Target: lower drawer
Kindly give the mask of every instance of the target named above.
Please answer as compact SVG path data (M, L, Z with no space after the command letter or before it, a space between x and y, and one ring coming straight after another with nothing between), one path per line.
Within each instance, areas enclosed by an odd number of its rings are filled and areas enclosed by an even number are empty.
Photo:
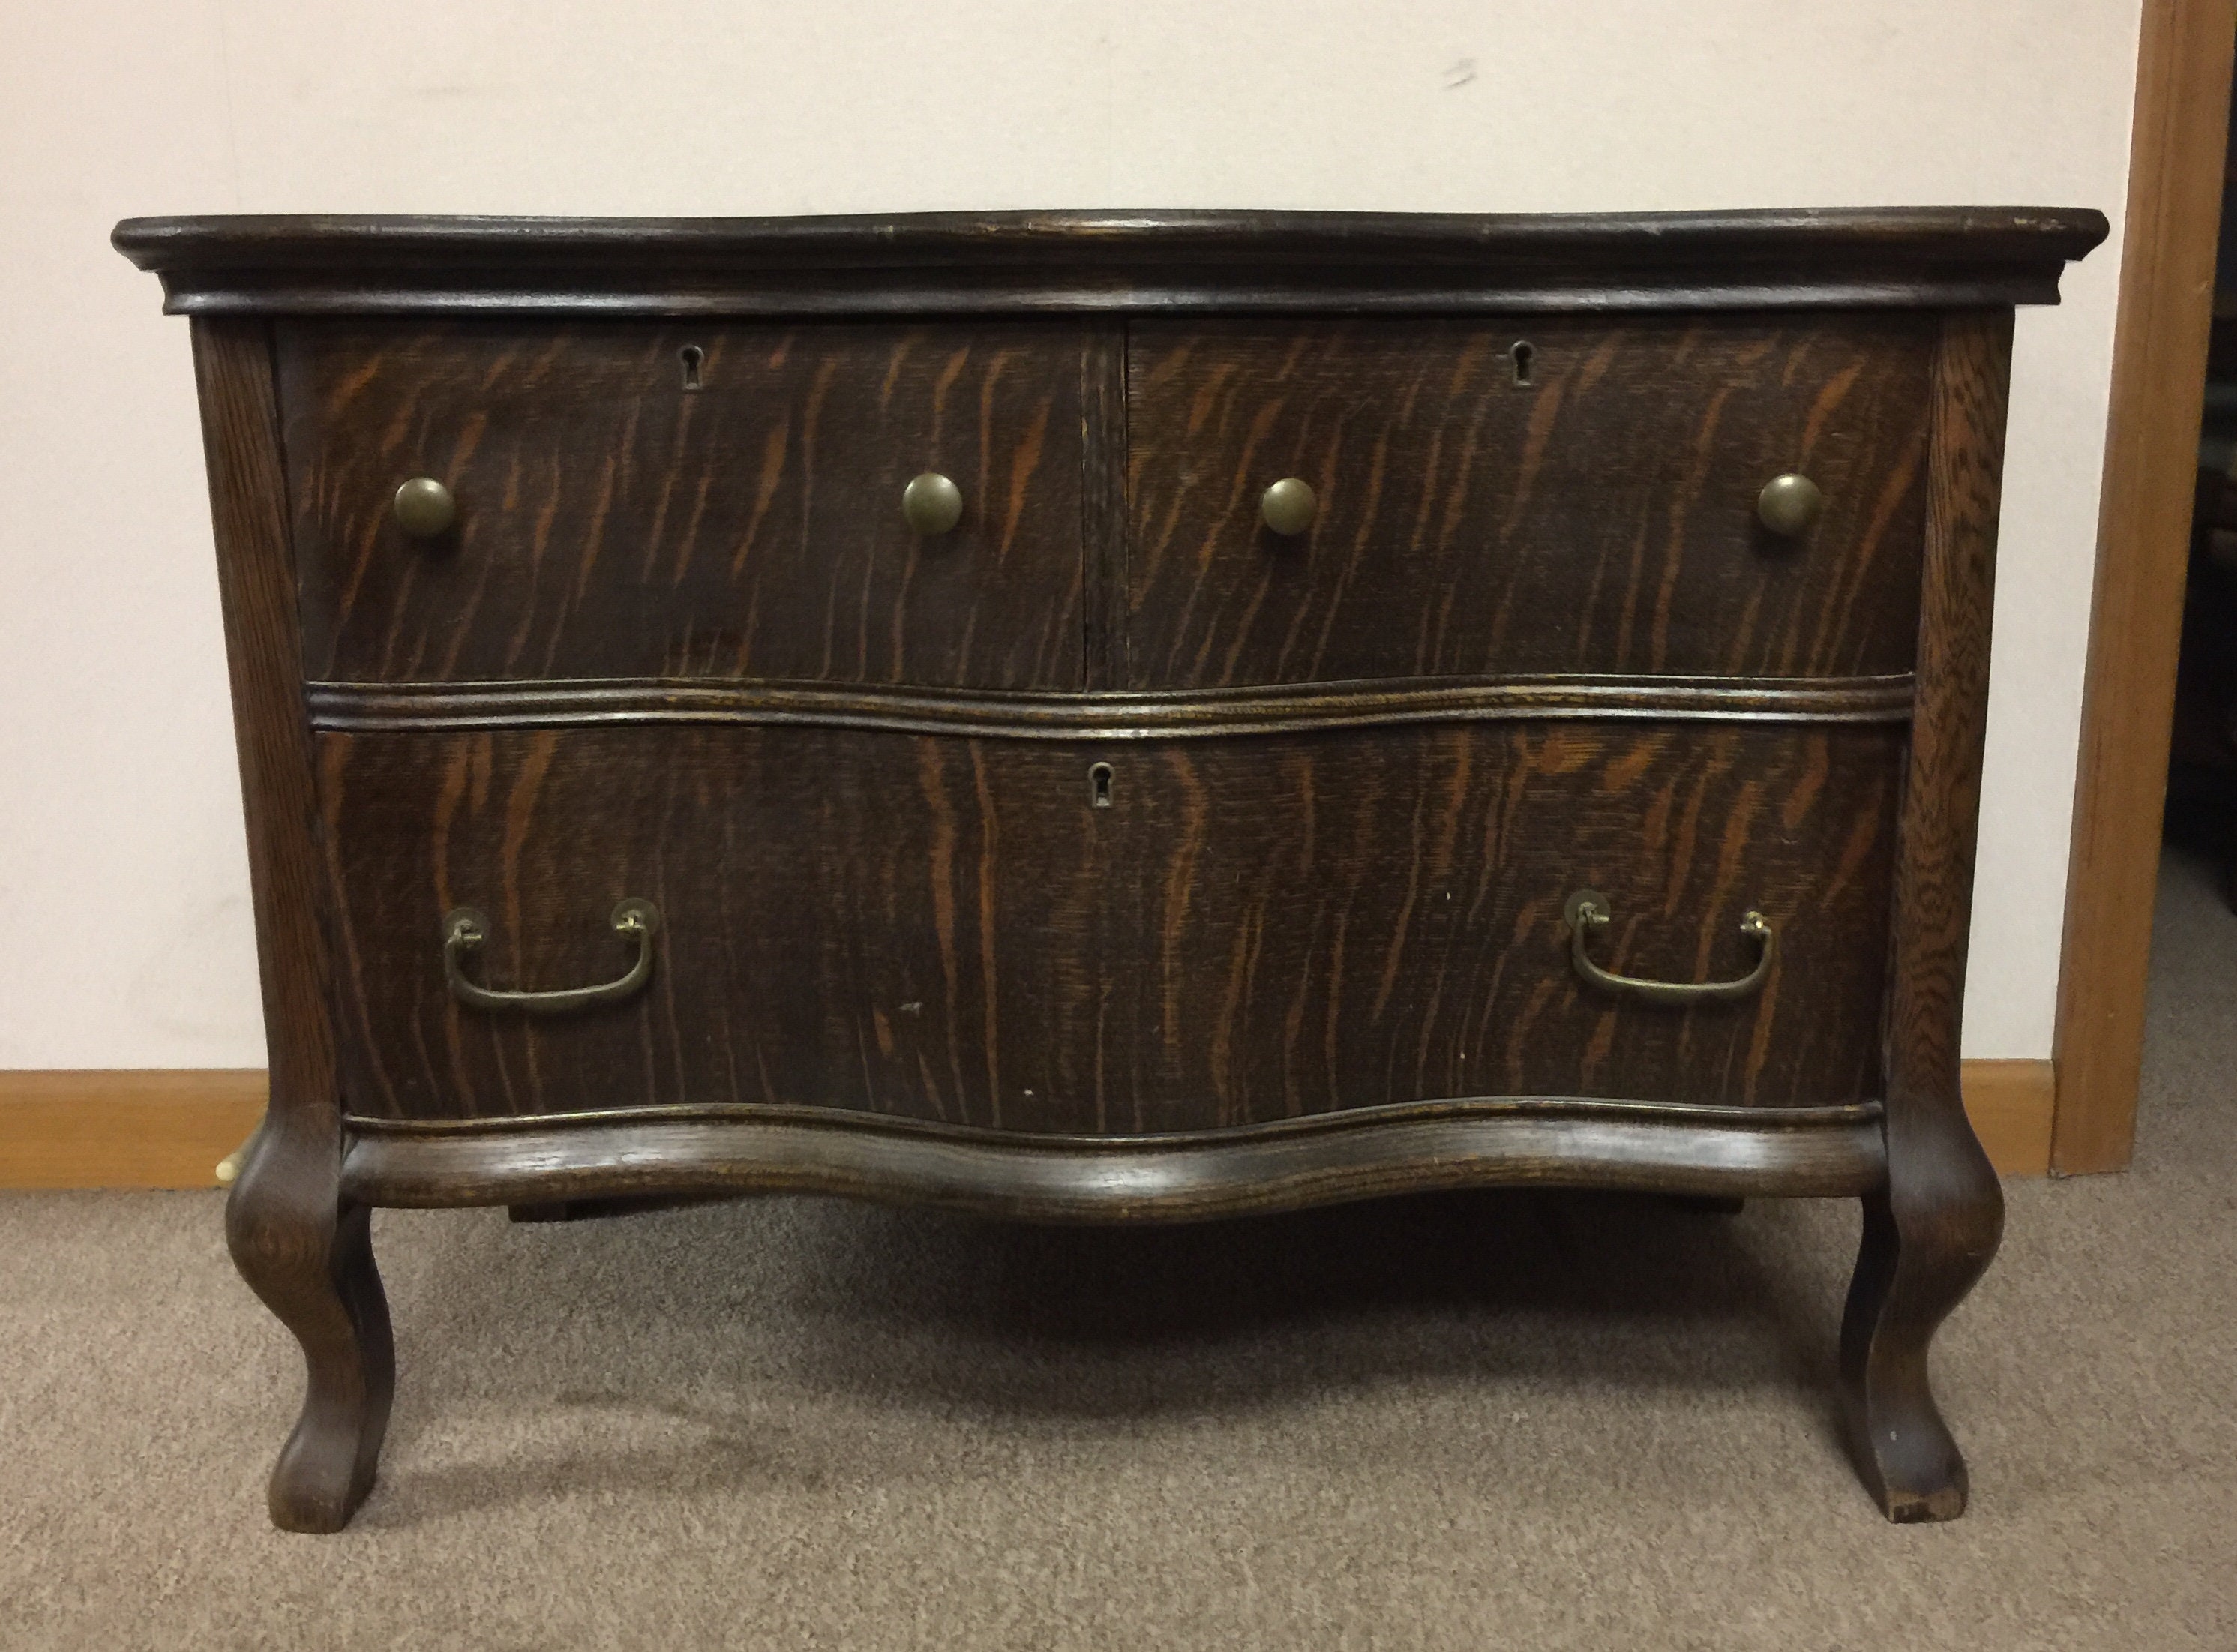
M1855 1102L1875 1095L1903 730L1898 726L1537 722L1168 740L1047 741L740 725L320 736L346 1110L366 1117L455 1119L683 1104L807 1105L1029 1132L1136 1133L1218 1127L1343 1108L1473 1095L1567 1095L1773 1107ZM1735 997L1655 1003L1586 979L1564 905L1589 887L1609 911L1584 950L1593 968L1686 983L1759 976ZM613 925L624 901L657 909L650 934ZM508 995L595 987L587 1001L519 1002Z

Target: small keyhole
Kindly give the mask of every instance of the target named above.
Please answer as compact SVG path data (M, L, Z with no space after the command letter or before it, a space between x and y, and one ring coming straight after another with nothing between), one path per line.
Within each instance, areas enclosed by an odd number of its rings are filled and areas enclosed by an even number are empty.
M704 353L702 347L696 345L687 345L678 352L682 368L682 388L686 391L697 391L702 387L701 371L704 359Z
M1112 767L1107 763L1099 762L1092 765L1089 772L1092 807L1106 809L1112 807Z
M1532 373L1534 347L1528 341L1518 341L1512 346L1509 353L1513 366L1514 382L1516 386L1527 387L1532 385Z

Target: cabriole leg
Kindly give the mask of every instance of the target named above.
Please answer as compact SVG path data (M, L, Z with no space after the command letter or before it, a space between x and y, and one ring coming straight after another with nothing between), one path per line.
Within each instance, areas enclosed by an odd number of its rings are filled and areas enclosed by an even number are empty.
M1949 1520L1965 1510L1966 1465L1932 1398L1927 1357L1932 1334L1988 1266L2002 1234L2003 1201L1996 1178L1964 1114L1959 1047L1988 679L1997 512L2011 331L2010 311L1955 311L1944 317L1935 360L1929 427L1925 558L1909 762L1896 861L1884 1081L1886 1186L1864 1199L1863 1239L1842 1328L1840 1380L1848 1438L1860 1473L1891 1520Z
M1884 1188L1864 1199L1863 1236L1842 1326L1840 1382L1847 1437L1859 1473L1889 1518L1899 1522L1948 1520L1963 1513L1969 1491L1965 1463L1932 1398L1928 1372L1928 1349L1935 1331L1981 1276L1995 1253L2003 1221L2001 1190L1992 1170L1969 1133L1962 1146L1951 1144L1950 1164L1926 1189Z
M242 1277L300 1343L308 1371L302 1412L277 1459L269 1483L268 1502L272 1521L284 1530L332 1533L345 1525L372 1487L393 1391L393 1350L388 1312L370 1245L370 1207L340 1201L338 1150L331 1140L290 1141L274 1119L257 1135L234 1184L226 1213L229 1249Z

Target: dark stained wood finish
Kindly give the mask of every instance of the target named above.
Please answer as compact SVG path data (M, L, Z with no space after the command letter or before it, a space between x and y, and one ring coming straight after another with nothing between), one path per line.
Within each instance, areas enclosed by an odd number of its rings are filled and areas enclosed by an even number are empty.
M1704 673L1774 677L1907 671L1916 641L1930 316L1541 319L1510 322L1138 323L1131 340L1129 421L1132 523L1130 684L1143 688L1514 672ZM1756 521L1756 494L1772 476L1797 469L1825 490L1824 518L1798 542L1772 537ZM1283 539L1260 525L1259 495L1285 475L1307 480L1321 506L1309 533ZM1530 345L1525 385L1510 347Z
M271 1474L267 1501L274 1524L297 1531L339 1530L371 1487L393 1390L393 1354L387 1311L370 1247L367 1207L341 1195L338 1089L308 738L298 687L302 671L279 453L268 328L255 321L201 320L193 332L250 856L269 1068L268 1112L242 1160L226 1208L228 1248L243 1277L300 1343L308 1371L304 1406Z
M114 244L142 268L160 272L173 313L461 314L935 314L1202 311L1418 314L2056 303L2060 270L2108 234L2102 213L2021 207L1769 210L1601 215L1421 215L1308 212L1029 212L686 220L293 216L135 219L116 226Z
M364 681L729 677L1074 691L1082 685L1083 344L1074 329L991 322L947 329L838 323L818 327L475 324L427 327L339 322L280 328L280 360L310 675ZM443 481L459 501L458 525L432 543L406 537L390 514L396 486L415 474ZM927 469L951 475L964 492L965 516L953 532L920 540L901 516L903 486ZM701 351L697 390L686 390L681 352Z
M2012 320L2003 311L1952 315L1946 322L1936 369L1925 579L1915 714L1896 877L1886 1044L1887 1186L1866 1197L1863 1241L1841 1332L1841 1380L1851 1453L1886 1515L1897 1521L1949 1519L1963 1512L1968 1494L1967 1470L1928 1386L1927 1349L1934 1331L1989 1265L2002 1234L2003 1203L1998 1180L1969 1122L1961 1100L1959 1047L1990 658L1990 631Z
M1881 973L1903 731L1885 725L1767 728L1525 723L1134 745L978 741L781 728L575 730L437 737L321 736L321 780L346 1026L344 1095L351 1113L375 1117L476 1117L691 1103L805 1105L1037 1133L1178 1132L1449 1096L1558 1094L1785 1107L1859 1102L1877 1096ZM454 905L480 906L495 920L477 979L524 988L589 984L627 961L604 916L627 895L652 899L665 916L654 985L634 1003L567 1019L494 1014L455 1005L442 981L439 918ZM1688 981L1745 972L1741 915L1759 907L1782 935L1782 961L1759 1001L1680 1012L1601 1001L1572 973L1561 904L1587 884L1616 902L1608 967ZM1111 765L1111 804L1094 806L1089 772Z
M1127 497L1126 334L1124 322L1104 320L1087 329L1084 386L1084 539L1089 569L1085 583L1086 687L1099 691L1118 688L1126 682Z
M1309 214L1016 214L808 220L137 219L115 241L193 314L256 900L274 1100L228 1206L238 1265L303 1345L310 1382L270 1494L279 1524L333 1530L371 1485L393 1376L367 1206L663 1199L806 1190L1044 1219L1179 1219L1487 1182L1608 1186L1705 1198L1859 1196L1864 1235L1841 1335L1840 1389L1858 1469L1892 1518L1956 1515L1966 1471L1927 1384L1928 1342L1994 1253L2002 1205L1960 1102L1957 1066L2011 303L2054 301L2060 267L2104 236L2095 212L1942 208L1536 218ZM445 987L440 921L460 903L489 915L467 973L492 988L565 988L613 979L634 954L608 918L628 895L660 904L649 985L628 1001L548 1017L459 1007ZM1572 968L1563 900L1590 884L1615 910L1592 950L1605 968L1688 982L1744 974L1743 912L1768 913L1780 950L1758 996L1679 1008L1606 1000ZM1761 481L1797 466L1825 486L1828 512L1807 542L1776 547L1751 525ZM1274 545L1251 525L1257 490L1284 472L1314 480L1327 515L1305 544ZM431 547L386 526L394 486L417 471L458 489L460 527ZM935 546L907 540L899 489L927 466L963 485L965 523Z
M1127 1034L1112 1000L1125 991L1124 942L1108 932L1125 873L1112 841L1121 814L1090 805L1090 752L1063 743L967 741L808 729L617 729L436 737L320 736L321 780L346 1041L342 1091L349 1112L373 1116L486 1116L685 1101L802 1103L1024 1129L1097 1129L1100 1051ZM475 977L491 987L564 987L617 975L629 955L606 925L617 900L650 898L663 914L652 983L632 1002L576 1016L538 1018L468 1010L450 998L441 967L439 920L453 905L477 905L493 920Z
M1907 675L1817 681L1553 677L1466 682L1279 685L1244 691L1079 695L988 694L652 681L585 684L414 686L311 684L307 695L314 727L340 731L531 728L663 723L795 724L980 736L987 738L1133 740L1441 722L1561 718L1904 723L1910 716L1914 685Z
M1125 1044L1138 1129L1190 1128L1443 1096L1559 1094L1777 1107L1851 1103L1877 1096L1885 908L1902 743L1896 729L1745 729L1524 723L1501 730L1459 725L1355 737L1323 735L1151 747L1125 760L1116 778L1140 869L1142 1027ZM1612 1002L1577 979L1568 958L1563 901L1587 886L1608 894L1617 915L1598 961L1624 973L1686 982L1745 975L1754 954L1738 929L1745 910L1762 909L1782 939L1779 960L1759 998L1683 1010Z
M1279 1210L1418 1190L1495 1185L1589 1186L1664 1193L1862 1195L1884 1180L1884 1165L1876 1108L1833 1108L1808 1113L1607 1106L1538 1100L1357 1112L1208 1136L1151 1139L1016 1139L834 1117L614 1117L442 1130L364 1129L353 1138L344 1174L353 1196L385 1205L505 1204L529 1192L570 1199L640 1197L650 1191L820 1193L1046 1221L1186 1220Z

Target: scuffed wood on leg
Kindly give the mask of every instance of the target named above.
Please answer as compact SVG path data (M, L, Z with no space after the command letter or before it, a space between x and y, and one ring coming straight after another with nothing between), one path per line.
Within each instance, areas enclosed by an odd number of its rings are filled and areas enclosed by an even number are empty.
M1990 1264L2002 1232L2000 1185L1965 1116L1960 1088L1959 1044L1983 736L1998 498L2011 326L2008 313L1954 314L1946 323L1936 368L1917 694L1894 895L1892 965L1885 1047L1888 1189L1864 1200L1864 1239L1844 1321L1840 1368L1847 1431L1860 1473L1891 1520L1951 1519L1966 1507L1967 1470L1930 1392L1927 1358L1931 1335Z
M271 1518L284 1530L330 1533L344 1526L372 1486L393 1391L393 1348L388 1312L371 1249L369 1206L340 1203L327 1154L317 1140L267 1127L251 1150L227 1206L228 1248L243 1278L296 1338L306 1358L307 1387L301 1413L278 1457L267 1490Z
M267 1116L228 1203L228 1246L245 1279L302 1344L309 1374L305 1409L273 1472L269 1502L274 1523L288 1530L333 1530L345 1523L370 1485L393 1384L388 1321L370 1250L366 1211L344 1206L340 1194L340 1120L325 934L319 919L320 879L294 578L287 538L268 330L261 321L197 320L194 335L244 802L269 1062L270 1097Z

